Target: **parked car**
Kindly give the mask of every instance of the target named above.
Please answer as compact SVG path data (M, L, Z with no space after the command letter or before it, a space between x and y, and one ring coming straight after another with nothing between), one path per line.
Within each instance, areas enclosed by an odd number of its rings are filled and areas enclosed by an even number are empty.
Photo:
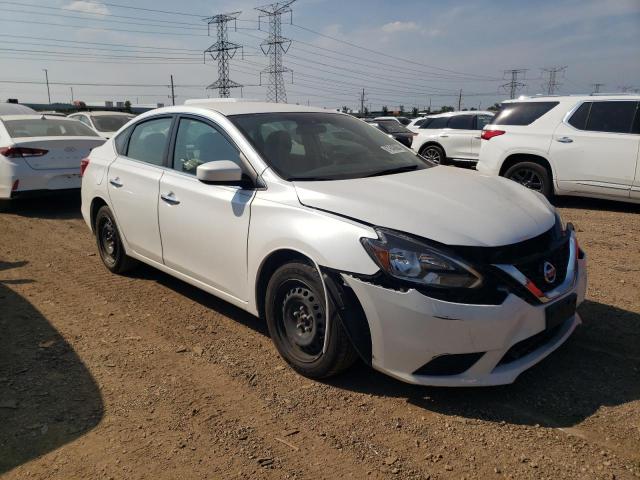
M501 109L491 124L485 127L478 169L481 173L505 176L545 195L574 195L640 202L640 162L639 158L640 136L640 95L591 95L587 96L570 96L536 97L504 102Z
M6 102L8 103L0 103L0 115L12 115L29 114L33 114L38 113L29 107L20 104L12 103Z
M387 121L389 120L397 122L404 126L408 125L411 121L409 118L402 116L382 116L380 117L376 117L374 118L374 122L383 121Z
M412 131L416 133L417 133L420 126L426 121L428 117L424 116L425 117L418 117L411 120L410 123L406 125L407 128Z
M480 146L480 137L483 127L490 122L494 114L487 111L460 111L433 115L423 122L417 131L418 135L414 139L412 146L414 150L435 163L446 163L450 161L462 162L473 165L478 161Z
M111 138L118 130L136 116L135 115L121 112L107 111L92 111L90 112L83 112L71 114L67 117L78 120L91 128L104 138Z
M103 144L105 140L83 124L72 119L36 114L26 115L0 115L0 199L9 199L41 191L72 189L80 189L80 160L87 156L91 149Z
M415 134L409 130L401 124L395 121L387 120L379 120L371 125L377 126L378 129L387 134L407 147L411 148L412 142Z
M140 260L264 319L280 355L299 373L313 378L328 377L350 366L357 356L380 371L407 382L429 385L493 385L513 382L518 375L558 348L581 322L575 306L584 300L587 262L571 225L565 226L547 199L507 179L480 175L473 171L438 167L350 115L303 106L210 99L154 110L143 114L83 161L82 215L96 237L99 256L110 271L121 274Z

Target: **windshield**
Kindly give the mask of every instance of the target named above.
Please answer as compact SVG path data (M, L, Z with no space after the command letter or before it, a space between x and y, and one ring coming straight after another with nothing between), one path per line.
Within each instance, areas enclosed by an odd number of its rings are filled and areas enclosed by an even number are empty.
M411 133L407 128L395 121L390 121L381 121L377 122L381 129L387 133Z
M267 162L281 177L290 180L331 180L357 178L428 168L433 165L377 129L350 116L338 114L305 112L306 113L277 113L234 115L228 117L244 134Z
M98 137L97 133L81 123L73 120L48 118L35 118L31 119L26 119L4 120L4 124L11 138L32 137L69 136L85 136Z
M117 115L103 115L97 116L97 115L91 117L94 125L97 130L103 132L113 132L118 130L133 118L133 116Z

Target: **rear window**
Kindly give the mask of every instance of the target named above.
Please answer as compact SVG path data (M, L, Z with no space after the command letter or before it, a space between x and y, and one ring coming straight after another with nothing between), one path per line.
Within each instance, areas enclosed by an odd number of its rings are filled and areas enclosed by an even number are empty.
M12 138L31 137L45 137L54 136L58 137L73 136L84 136L99 137L97 133L81 123L73 120L46 118L37 118L35 119L25 119L5 120L4 124L9 134Z
M497 114L493 122L494 125L512 125L516 126L529 125L538 119L559 104L559 102L518 102L516 103L505 103Z
M99 116L95 115L91 117L97 130L103 132L113 132L118 130L130 120L134 116L114 115L113 116L101 115Z
M402 125L395 121L381 121L377 122L383 131L390 133L405 133L410 131Z

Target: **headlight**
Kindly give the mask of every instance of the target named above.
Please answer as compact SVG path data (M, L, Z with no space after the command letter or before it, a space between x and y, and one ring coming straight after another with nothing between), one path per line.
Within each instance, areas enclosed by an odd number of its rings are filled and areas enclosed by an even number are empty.
M482 276L470 266L446 253L402 234L384 229L376 229L379 239L361 238L362 244L372 258L382 270L396 278L410 282L427 286L441 288L478 288L482 283Z

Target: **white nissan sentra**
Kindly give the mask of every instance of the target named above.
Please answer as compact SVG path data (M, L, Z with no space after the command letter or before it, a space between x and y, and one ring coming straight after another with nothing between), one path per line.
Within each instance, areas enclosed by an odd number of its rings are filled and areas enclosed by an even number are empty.
M581 322L575 308L583 301L586 287L586 259L571 225L565 225L545 197L509 180L470 171L434 165L360 120L333 111L299 106L256 102L199 100L180 106L157 109L137 117L83 161L82 214L96 236L99 253L107 269L119 274L141 261L198 287L266 320L271 337L282 357L299 373L314 378L331 376L350 366L358 356L376 369L404 381L422 385L470 386L507 384L560 346Z

